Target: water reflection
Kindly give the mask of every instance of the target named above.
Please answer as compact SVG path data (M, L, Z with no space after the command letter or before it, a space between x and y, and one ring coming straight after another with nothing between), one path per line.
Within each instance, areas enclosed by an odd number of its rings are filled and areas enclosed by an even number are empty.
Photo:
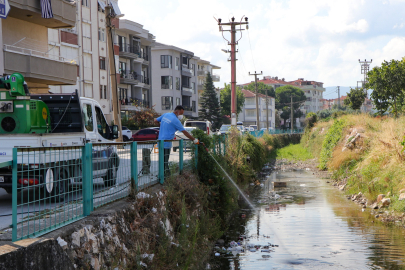
M279 174L274 173L262 182L262 187L253 187L249 192L251 200L259 211L252 211L247 206L233 219L228 232L224 237L226 248L231 241L239 241L242 234L246 236L245 242L239 242L245 246L249 244L259 246L271 246L269 252L265 252L260 248L256 250L248 249L236 256L232 254L215 257L210 263L212 269L321 269L325 268L338 269L405 269L405 247L404 230L394 227L388 227L379 223L368 211L362 212L361 207L345 198L341 192L325 183L325 180L318 179L311 174L304 172L284 172ZM286 182L288 187L273 189L273 182Z

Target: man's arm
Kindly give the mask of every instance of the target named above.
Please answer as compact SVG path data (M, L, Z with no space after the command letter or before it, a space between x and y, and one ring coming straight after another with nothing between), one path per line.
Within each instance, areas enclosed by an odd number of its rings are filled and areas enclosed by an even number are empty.
M185 136L191 140L194 141L195 139L190 133L185 130L182 131Z
M160 127L160 122L156 119L154 119L154 123L158 126Z

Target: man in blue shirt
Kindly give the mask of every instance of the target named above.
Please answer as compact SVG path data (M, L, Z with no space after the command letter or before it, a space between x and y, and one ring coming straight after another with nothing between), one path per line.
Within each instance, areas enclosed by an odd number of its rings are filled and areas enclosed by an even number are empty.
M156 119L155 118L155 123L159 125L160 123L160 127L158 140L173 140L175 137L175 131L181 131L188 138L196 144L199 143L198 139L194 138L191 134L186 131L180 121L183 117L184 107L179 104L172 113L166 113ZM170 155L170 151L172 146L172 142L164 142L164 163L165 177L169 177L170 173L168 162Z

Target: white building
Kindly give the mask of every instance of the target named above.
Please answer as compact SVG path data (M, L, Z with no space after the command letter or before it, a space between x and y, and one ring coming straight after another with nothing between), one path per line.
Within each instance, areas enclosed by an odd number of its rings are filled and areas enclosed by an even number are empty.
M248 90L243 89L242 92L245 97L245 102L242 109L241 113L239 113L238 117L238 121L242 121L244 126L254 125L258 125L258 129L267 127L267 112L268 114L269 128L275 128L275 98L267 96L268 101L268 105L266 105L266 95L258 94L259 116L259 124L257 124L257 119L256 114L257 116L256 103L256 94Z
M304 78L300 78L297 80L289 82L292 85L298 87L302 90L303 90L305 94L307 99L300 109L305 114L309 112L316 112L320 110L322 110L323 105L322 101L323 97L323 93L326 89L323 87L323 83L322 82L310 81L304 80Z
M219 82L220 80L220 76L214 73L215 68L216 69L221 69L220 67L212 64L208 61L200 59L198 59L197 64L198 85L197 86L199 96L200 98L204 90L204 86L206 79L207 73L210 73L212 78L213 82ZM220 88L216 89L218 100L219 102L220 98L220 93L219 89Z
M185 109L184 115L189 118L198 118L198 103L197 80L197 59L194 55L194 53L171 45L156 43L155 47L152 48L152 76L153 94L152 101L155 106L155 110L159 113L164 113L172 111L178 105L182 105Z

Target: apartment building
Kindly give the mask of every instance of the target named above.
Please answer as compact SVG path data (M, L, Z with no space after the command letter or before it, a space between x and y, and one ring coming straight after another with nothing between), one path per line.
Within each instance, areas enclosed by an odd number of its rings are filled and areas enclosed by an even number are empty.
M198 84L197 85L198 93L199 97L201 96L204 90L204 86L206 79L207 73L210 73L212 78L213 82L219 82L221 77L213 72L217 69L221 69L220 67L212 64L208 61L198 58L197 65ZM216 91L218 99L219 101L220 99L220 92L219 87Z
M198 58L194 56L194 53L174 46L160 43L156 43L152 50L152 62L153 74L152 78L153 92L152 102L156 105L155 110L159 113L164 113L172 111L177 105L181 105L185 108L184 115L189 118L198 118L198 101L197 82L198 84L197 72Z
M111 84L111 79L110 74L115 72L110 70L108 52L112 48L107 42L107 36L105 7L107 3L107 0L82 0L77 2L75 10L75 19L76 23L73 28L49 29L49 35L48 46L53 49L49 51L57 51L63 57L76 66L76 73L74 85L54 86L50 87L51 93L71 93L77 90L80 96L92 98L98 101L106 117L109 122L113 120L113 114ZM117 17L111 21L115 28L119 30L119 17L123 16L116 1L109 0ZM114 45L114 56L116 60L117 66L115 73L118 73L118 66L119 49L118 45ZM116 79L119 80L119 74Z
M68 2L60 0L53 0L52 4L53 18L47 19L42 18L40 1L34 0L8 0L11 8L7 18L0 20L1 37L0 41L3 52L0 56L0 73L4 75L9 75L16 72L21 73L24 77L27 83L31 93L39 93L48 92L49 88L55 85L75 85L77 77L77 64L71 62L70 58L63 56L56 47L48 43L49 30L61 28L71 28L75 26L76 18L76 4L73 2Z
M323 87L323 83L321 82L312 81L304 80L304 78L298 78L298 80L293 81L289 82L294 86L298 87L305 92L306 97L307 99L303 105L302 104L301 109L303 112L305 114L309 112L316 112L320 110L322 110L322 104L321 100L323 99L323 93L326 89Z
M244 94L245 98L245 102L242 109L241 113L239 113L238 117L238 121L242 121L245 126L254 125L258 125L258 129L267 127L267 112L268 114L269 128L275 128L275 99L272 97L267 97L268 101L268 105L266 105L266 95L258 94L259 116L259 124L257 124L256 93L248 90L242 89L242 93Z
M121 116L126 115L131 111L136 111L146 107L151 107L152 93L151 89L152 85L151 74L151 49L155 44L155 37L140 24L129 20L121 19L119 23L119 28L115 32L115 42L119 47L119 56L118 71L119 75L118 94L121 105Z
M326 89L323 87L323 83L321 82L312 81L304 80L304 78L299 78L293 81L287 81L283 78L279 79L278 77L264 76L262 80L258 80L258 82L261 82L267 85L271 85L275 89L276 89L282 86L289 85L297 87L304 91L307 99L305 103L302 105L301 109L305 115L308 112L316 112L322 109L322 104L321 99L323 99L323 93ZM244 86L250 84L250 83L241 85Z

